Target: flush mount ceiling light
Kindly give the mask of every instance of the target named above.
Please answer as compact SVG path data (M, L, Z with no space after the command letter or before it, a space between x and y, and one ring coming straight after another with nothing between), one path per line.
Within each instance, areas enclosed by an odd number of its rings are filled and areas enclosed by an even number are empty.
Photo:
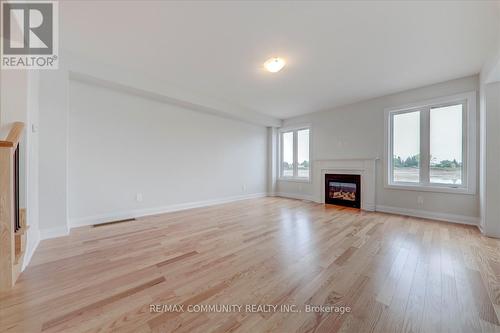
M282 58L276 57L274 57L269 59L264 63L264 67L265 67L267 71L274 73L279 72L285 65L285 60Z

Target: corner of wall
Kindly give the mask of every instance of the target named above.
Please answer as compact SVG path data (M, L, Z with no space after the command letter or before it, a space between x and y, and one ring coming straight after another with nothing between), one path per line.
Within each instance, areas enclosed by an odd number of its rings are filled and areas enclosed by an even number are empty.
M277 176L277 144L277 128L273 127L267 127L267 143L268 147L267 156L268 163L267 176L267 192L272 195L276 192Z
M36 249L37 249L41 239L40 235L40 231L37 227L32 229L30 228L28 232L28 238L29 242L27 248L22 267L22 271L26 270L25 269L31 261L31 260Z
M69 227L67 225L65 226L61 226L52 228L48 228L40 229L40 240L42 240L54 238L61 237L69 235L70 231Z

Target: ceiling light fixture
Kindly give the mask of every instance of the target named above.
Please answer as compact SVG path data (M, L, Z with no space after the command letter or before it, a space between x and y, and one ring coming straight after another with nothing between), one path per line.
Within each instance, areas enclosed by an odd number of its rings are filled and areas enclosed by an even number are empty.
M264 68L265 66L266 70L272 73L275 73L280 71L285 65L285 60L282 58L276 57L275 57L268 59L264 64Z

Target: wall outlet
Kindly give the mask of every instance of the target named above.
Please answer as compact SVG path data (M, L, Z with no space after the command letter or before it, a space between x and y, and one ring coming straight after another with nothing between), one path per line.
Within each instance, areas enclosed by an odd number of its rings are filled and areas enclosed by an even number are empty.
M142 192L141 194L140 192L136 194L136 200L137 202L141 202L143 201L143 197Z
M419 208L423 207L424 201L424 199L422 195L418 195L417 198L417 205Z

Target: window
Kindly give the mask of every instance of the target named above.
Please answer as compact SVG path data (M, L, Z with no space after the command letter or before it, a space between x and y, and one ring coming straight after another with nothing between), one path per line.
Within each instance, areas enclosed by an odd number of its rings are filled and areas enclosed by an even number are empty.
M475 192L475 93L473 92L406 107L386 111L387 137L386 153L387 177L386 186L390 187L434 191L471 193Z
M440 107L434 107L430 109L430 183L451 184L462 185L463 165L463 115L465 106L464 103Z
M294 138L293 140L294 132L287 132L282 134L283 149L282 172L282 176L287 177L294 177L294 170L293 166L294 160Z
M393 135L392 139L393 153L393 182L403 182L420 183L420 111L411 111L409 112L393 114Z
M297 161L298 165L297 172L297 176L301 178L309 178L310 171L309 164L309 129L305 129L297 131Z
M299 128L301 129L286 130L280 131L280 178L285 179L297 179L308 180L310 177L310 155L309 151L310 147L310 128Z

